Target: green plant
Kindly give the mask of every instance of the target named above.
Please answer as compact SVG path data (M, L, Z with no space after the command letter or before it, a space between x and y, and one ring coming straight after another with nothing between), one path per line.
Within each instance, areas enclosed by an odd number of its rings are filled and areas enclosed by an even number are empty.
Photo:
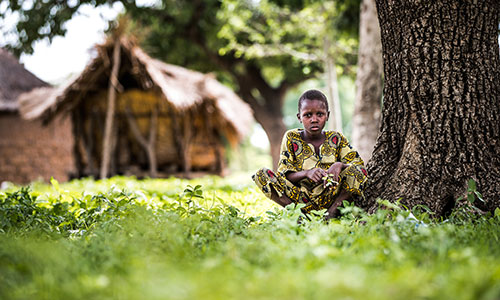
M331 294L338 298L381 299L423 298L428 299L496 299L500 293L500 210L494 215L482 215L469 218L440 220L432 218L426 207L409 209L401 204L380 200L381 207L375 214L367 214L351 203L344 203L341 218L324 222L321 211L305 219L300 210L303 205L290 205L283 209L266 199L255 187L234 182L234 177L225 179L209 177L192 180L170 179L137 180L133 178L117 177L100 181L85 179L51 186L39 184L0 194L0 213L3 229L0 235L0 299L7 299L106 299L118 297L124 299L225 299L229 298L248 299L264 298L281 299L331 299Z

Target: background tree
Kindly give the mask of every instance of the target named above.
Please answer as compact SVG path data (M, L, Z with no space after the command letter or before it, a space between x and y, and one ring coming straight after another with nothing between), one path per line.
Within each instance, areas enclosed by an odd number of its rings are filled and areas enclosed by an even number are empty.
M220 79L231 83L239 95L253 108L255 117L266 132L270 141L273 164L277 164L281 139L286 128L283 122L282 108L285 94L293 86L322 72L322 61L301 59L292 53L281 52L259 57L241 49L226 47L234 41L241 45L247 45L258 42L263 45L275 44L276 41L285 46L290 42L297 46L297 41L304 39L302 32L294 32L295 27L283 32L282 22L288 22L285 18L267 18L260 7L292 11L299 11L306 8L308 1L290 0L260 1L243 1L236 7L231 5L235 1L203 0L162 0L156 6L138 7L134 1L121 1L138 26L146 29L142 43L148 53L162 60L204 72L216 72ZM41 38L50 39L54 36L64 34L63 24L77 12L78 7L85 4L100 5L118 1L90 0L67 2L34 0L32 6L22 4L22 1L10 0L7 9L16 11L22 17L16 27L19 40L11 47L16 53L31 52L33 42ZM334 1L339 13L338 29L346 34L357 35L359 4L358 0ZM264 33L260 41L252 40L255 36L243 31L226 29L239 26L245 18L255 31ZM304 40L304 46L309 44Z
M330 112L329 129L342 131L342 122L337 77L337 64L341 73L348 73L349 67L354 64L357 41L348 31L339 29L339 24L343 19L344 8L340 9L333 1L320 1L311 3L299 10L292 10L287 7L281 7L270 1L264 0L254 4L244 2L236 0L226 0L221 11L222 19L232 21L224 25L218 35L229 41L224 50L236 50L244 53L247 58L256 58L260 59L284 55L291 56L293 60L307 64L313 62L318 62L322 65L326 84L326 92L330 101ZM306 66L303 72L310 73L310 69ZM244 39L239 38L242 34L246 35Z
M500 103L500 72L498 30L500 14L500 7L497 0L471 1L444 0L440 1L398 1L376 0L381 30L384 65L384 100L380 132L372 158L368 165L370 177L365 195L373 210L375 197L391 200L402 199L402 203L413 207L420 204L426 205L440 216L455 205L455 200L465 194L469 179L474 179L486 202L475 201L481 208L492 209L500 206Z
M143 43L150 53L167 61L187 66L196 69L207 67L206 71L217 71L221 79L225 79L233 85L240 96L253 108L255 117L267 134L270 142L273 165L277 165L280 143L286 127L283 121L283 105L286 94L290 88L307 79L317 76L323 72L323 57L318 55L316 49L323 49L323 45L317 41L324 37L323 23L314 21L321 12L310 8L313 4L306 5L301 1L243 1L225 0L220 1L171 1L182 13L173 13L169 9L170 18L166 18L167 10L161 10L161 18L143 9L128 9L134 19L150 30L149 36ZM344 21L351 17L354 1L341 1L329 10L336 10L339 21L337 25L338 31L347 36L356 36L357 26ZM340 58L353 65L355 61L354 51L344 51ZM186 55L186 48L197 52L194 56ZM357 45L357 40L353 39L352 44ZM328 14L323 13L320 17L324 17Z
M375 0L363 0L361 5L360 16L360 30L359 43L358 66L356 77L356 89L355 108L352 121L352 143L366 163L371 157L378 133L378 128L381 112L383 66L382 59L382 49L379 24L375 2Z

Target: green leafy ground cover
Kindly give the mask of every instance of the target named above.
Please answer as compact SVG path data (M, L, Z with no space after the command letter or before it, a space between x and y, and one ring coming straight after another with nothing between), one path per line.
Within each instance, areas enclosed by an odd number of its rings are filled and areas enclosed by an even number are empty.
M433 220L425 210L411 212L392 204L370 216L353 207L346 208L341 219L326 223L319 217L298 224L299 210L291 207L282 209L266 200L246 176L225 178L208 177L194 180L169 179L143 180L121 177L100 181L85 179L62 184L32 184L30 189L12 186L0 191L0 299L500 299L500 215L472 216L464 209L457 210L446 220Z

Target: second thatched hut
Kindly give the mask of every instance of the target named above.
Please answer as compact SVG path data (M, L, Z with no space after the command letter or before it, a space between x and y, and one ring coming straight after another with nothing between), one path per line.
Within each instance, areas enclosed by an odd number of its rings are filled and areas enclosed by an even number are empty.
M253 121L251 109L231 90L219 82L212 76L165 63L150 57L131 40L121 37L96 47L96 56L80 75L58 88L41 88L20 97L22 115L28 119L41 119L48 123L58 115L68 115L71 119L73 128L75 168L78 176L108 176L116 174L162 176L181 173L186 174L194 172L222 173L225 169L224 154L226 144L234 146L247 134Z

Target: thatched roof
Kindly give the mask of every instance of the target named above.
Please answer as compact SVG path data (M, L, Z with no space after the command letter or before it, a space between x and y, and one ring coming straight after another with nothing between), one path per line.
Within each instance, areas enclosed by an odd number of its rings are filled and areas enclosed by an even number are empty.
M23 67L14 56L4 49L0 48L0 111L17 111L19 107L17 99L19 95L23 93L39 87L48 86L48 84L38 78Z
M253 119L251 108L230 89L219 82L211 74L204 74L181 67L165 63L150 57L140 48L128 39L122 37L120 41L121 45L121 60L120 77L125 71L132 77L139 88L146 90L157 90L163 97L167 101L178 111L184 111L195 107L207 99L212 99L220 113L234 128L238 135L243 136L247 134ZM104 44L96 46L97 52L97 57L93 59L81 73L61 87L49 89L45 88L35 90L20 97L20 111L24 118L29 119L41 118L48 121L61 112L71 110L87 94L96 90L100 87L107 87L112 65L111 61L113 45L112 40Z

